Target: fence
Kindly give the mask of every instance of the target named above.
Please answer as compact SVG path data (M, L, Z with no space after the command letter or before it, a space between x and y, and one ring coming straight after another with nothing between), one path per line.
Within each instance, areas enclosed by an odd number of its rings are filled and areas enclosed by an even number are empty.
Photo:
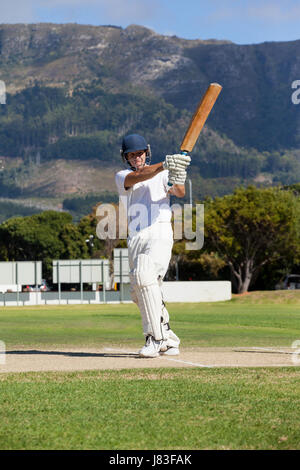
M114 272L112 280L109 274L109 260L53 260L53 279L57 286L57 291L11 292L0 293L0 306L52 305L83 304L95 304L131 302L129 276L128 253L127 249L114 249ZM231 300L231 283L227 281L188 281L184 282L174 281L172 282L164 282L163 287L164 300L168 302L208 302ZM60 288L62 283L76 283L80 286L80 290L74 291L64 291ZM95 284L95 289L91 291L82 289L84 283ZM32 268L36 279L37 265ZM113 285L113 290L107 287Z
M53 290L45 292L39 291L37 284L41 282L41 262L6 262L0 263L0 281L2 281L3 291L0 295L0 306L19 306L34 305L57 304L74 304L122 302L126 302L131 301L129 282L128 261L128 253L127 249L120 249L114 251L114 266L117 272L111 277L109 271L109 259L53 260L52 266L53 270L53 283L57 285L57 290ZM73 291L62 291L62 284L76 284L79 290ZM21 292L22 285L35 285L34 292ZM93 291L84 289L84 284L92 285ZM26 276L20 276L20 274L26 267ZM8 282L19 282L19 284L9 285ZM29 267L32 270L28 273Z
M131 300L129 284L123 284L122 289L118 290L86 291L81 292L79 291L71 292L73 291L61 291L59 296L59 291L39 292L20 292L22 293L12 292L0 293L0 306L18 306L51 305L83 304L96 304L111 303L130 302Z

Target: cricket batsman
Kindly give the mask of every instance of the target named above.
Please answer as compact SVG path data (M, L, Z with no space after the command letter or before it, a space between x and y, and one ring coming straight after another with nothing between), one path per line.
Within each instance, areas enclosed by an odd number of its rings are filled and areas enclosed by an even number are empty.
M151 165L151 150L144 137L137 134L131 134L124 137L122 142L121 157L127 168L118 172L115 177L119 195L126 198L128 226L128 236L127 241L130 272L131 293L132 299L137 305L141 313L145 344L139 352L140 357L153 358L162 355L178 355L180 340L170 328L169 323L169 314L164 303L162 293L162 283L170 262L173 243L173 234L171 222L172 211L170 205L170 194L180 198L185 197L185 190L186 170L191 160L189 156L181 154L167 155L164 161ZM136 214L139 214L139 224L136 223Z

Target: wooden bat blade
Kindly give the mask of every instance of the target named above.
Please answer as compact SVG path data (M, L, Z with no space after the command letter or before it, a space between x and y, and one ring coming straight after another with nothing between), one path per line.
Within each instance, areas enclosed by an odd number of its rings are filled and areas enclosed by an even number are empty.
M191 152L204 125L222 89L222 86L216 83L211 83L207 89L194 114L191 120L180 147L181 151Z

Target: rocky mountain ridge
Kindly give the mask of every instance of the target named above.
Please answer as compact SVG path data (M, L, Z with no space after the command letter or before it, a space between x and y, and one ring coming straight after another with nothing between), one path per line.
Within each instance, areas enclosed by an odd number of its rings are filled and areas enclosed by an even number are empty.
M8 106L0 106L0 119L1 145L6 145L0 151L0 155L17 158L24 162L25 168L3 170L0 176L6 197L10 195L10 188L15 189L14 197L19 194L73 194L85 192L98 185L93 178L77 185L64 180L58 162L52 164L53 171L47 187L47 176L51 159L69 161L73 171L79 174L78 159L82 160L84 168L100 157L92 149L100 149L102 165L112 172L111 164L115 167L121 134L136 130L147 133L153 143L154 154L158 154L161 146L163 151L172 151L177 148L189 118L210 82L218 82L224 87L193 153L196 166L193 174L195 191L199 188L198 195L215 194L214 189L218 187L221 194L241 183L252 181L259 183L294 182L300 179L299 145L300 141L300 106L292 103L292 83L300 77L300 41L276 42L248 45L238 45L229 41L203 40L189 40L173 36L164 36L142 26L132 25L124 29L116 26L92 26L88 25L39 23L35 24L0 24L0 78L6 85ZM28 165L38 161L40 167L29 174ZM78 157L71 163L73 151L80 149ZM53 94L47 92L47 87L53 88ZM60 172L56 179L54 172ZM113 181L112 173L108 181Z

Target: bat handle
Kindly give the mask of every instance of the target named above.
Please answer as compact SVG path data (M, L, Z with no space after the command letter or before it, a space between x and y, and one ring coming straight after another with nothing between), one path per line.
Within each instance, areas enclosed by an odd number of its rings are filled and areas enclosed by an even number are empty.
M186 151L181 151L180 153L183 155L187 155L189 153ZM171 186L169 187L173 186L172 183L168 182L168 186Z

